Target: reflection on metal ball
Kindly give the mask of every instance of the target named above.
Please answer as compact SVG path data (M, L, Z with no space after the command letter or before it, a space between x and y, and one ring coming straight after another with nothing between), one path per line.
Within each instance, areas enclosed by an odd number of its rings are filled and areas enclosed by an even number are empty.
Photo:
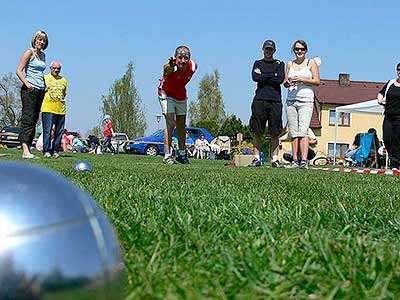
M118 240L110 223L91 197L63 177L51 171L33 165L13 162L1 162L0 168L0 299L28 300L71 299L77 300L86 299L106 300L123 299L126 282L122 255Z
M92 166L88 161L84 160L80 160L74 165L74 169L77 171L92 171Z

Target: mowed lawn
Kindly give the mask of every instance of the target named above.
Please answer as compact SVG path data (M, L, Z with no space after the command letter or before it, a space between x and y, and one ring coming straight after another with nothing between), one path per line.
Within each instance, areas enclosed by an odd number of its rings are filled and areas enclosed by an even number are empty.
M323 171L235 167L223 166L226 161L192 160L190 165L162 165L162 157L149 157L133 155L103 155L71 154L60 159L42 159L32 162L58 171L90 194L106 212L117 231L124 251L129 282L127 299L347 299L400 299L400 176L337 173ZM71 168L78 159L86 159L93 164L93 172L78 173ZM1 153L11 153L11 158L20 159L20 152L2 149Z

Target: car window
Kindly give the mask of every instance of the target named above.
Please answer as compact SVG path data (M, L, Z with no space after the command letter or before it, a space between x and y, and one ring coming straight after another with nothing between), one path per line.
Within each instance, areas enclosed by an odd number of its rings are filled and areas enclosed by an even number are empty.
M127 140L127 137L124 135L117 135L113 137L115 138L113 139L118 140L125 140L123 141Z
M150 135L155 137L159 137L163 136L164 132L164 130L160 130L162 129L158 130L152 134Z
M199 138L199 130L195 129L187 129L188 133L189 131L189 136L193 139L195 140Z

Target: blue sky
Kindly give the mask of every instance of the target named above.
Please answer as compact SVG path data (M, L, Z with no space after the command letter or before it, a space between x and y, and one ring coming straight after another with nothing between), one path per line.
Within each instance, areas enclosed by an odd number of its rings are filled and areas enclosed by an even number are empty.
M321 66L321 79L337 79L339 73L349 73L352 80L385 81L395 76L395 67L399 60L400 41L397 36L399 2L391 0L382 2L369 0L359 1L313 1L309 0L295 1L208 1L84 1L20 1L5 1L0 12L0 34L2 38L2 53L0 61L0 76L15 71L23 51L29 47L32 34L40 28L49 34L49 46L46 51L48 63L55 58L63 63L62 73L69 81L69 91L66 124L67 128L85 133L96 124L100 114L101 95L105 95L114 81L124 74L129 60L135 64L135 81L145 108L149 133L157 129L155 115L160 113L157 95L157 83L162 71L162 65L178 45L186 44L192 49L192 58L199 63L199 70L188 86L189 100L196 98L200 79L217 68L220 73L220 84L227 112L236 115L246 124L250 115L250 107L255 87L250 75L253 61L262 57L261 49L263 41L270 38L276 41L277 49L275 57L286 62L293 57L290 48L295 40L304 39L309 45L308 57L320 56L323 62Z

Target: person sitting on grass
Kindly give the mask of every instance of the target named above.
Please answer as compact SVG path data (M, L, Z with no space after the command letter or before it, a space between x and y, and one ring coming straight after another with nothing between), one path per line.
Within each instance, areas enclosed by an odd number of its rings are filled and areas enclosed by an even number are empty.
M307 160L310 161L315 158L317 151L317 143L318 143L315 135L311 128L309 128L308 131L309 147L307 156ZM283 155L283 159L291 163L293 162L293 154L292 150L288 150L290 151L286 151ZM300 151L299 150L297 158L301 157L300 155Z
M71 142L67 133L69 132L65 128L62 136L61 145L63 152L68 152L72 151L72 149Z

